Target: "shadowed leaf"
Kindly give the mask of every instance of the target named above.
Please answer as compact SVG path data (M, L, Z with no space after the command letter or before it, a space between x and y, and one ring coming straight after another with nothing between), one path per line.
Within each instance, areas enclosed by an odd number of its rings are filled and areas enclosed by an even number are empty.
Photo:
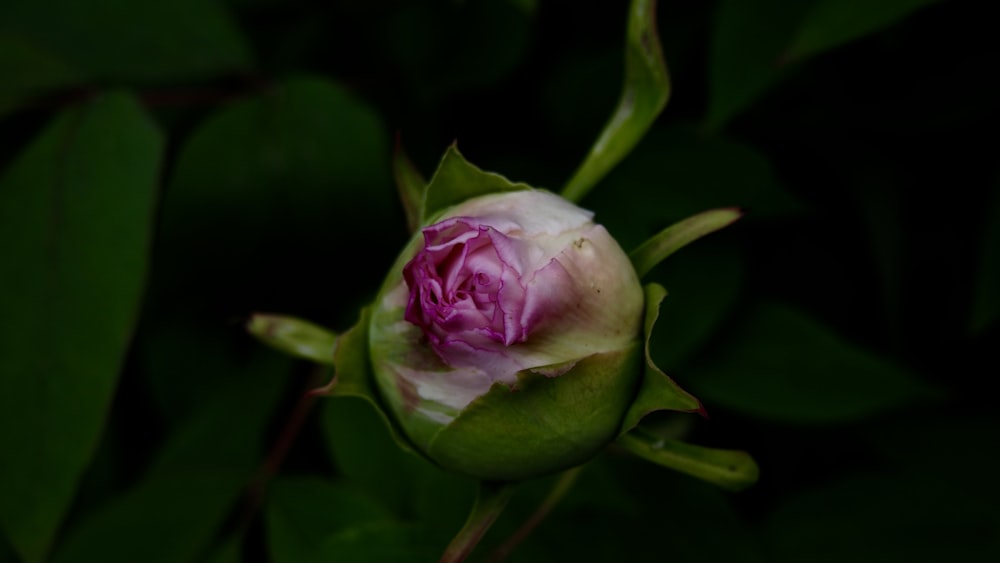
M64 112L17 158L0 180L0 316L0 449L4 454L0 469L0 524L23 559L31 563L43 559L99 438L132 333L145 280L150 231L163 142L154 125L130 96L113 93Z

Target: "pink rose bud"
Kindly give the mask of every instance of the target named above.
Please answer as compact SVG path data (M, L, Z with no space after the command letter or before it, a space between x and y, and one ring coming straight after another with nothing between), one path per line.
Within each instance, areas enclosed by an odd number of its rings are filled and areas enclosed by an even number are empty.
M613 438L636 388L644 290L626 254L603 227L593 222L592 214L549 192L531 189L487 195L468 200L447 210L437 221L418 232L391 272L373 311L370 335L371 355L380 392L411 441L438 464L485 478L512 479L554 471L586 460Z

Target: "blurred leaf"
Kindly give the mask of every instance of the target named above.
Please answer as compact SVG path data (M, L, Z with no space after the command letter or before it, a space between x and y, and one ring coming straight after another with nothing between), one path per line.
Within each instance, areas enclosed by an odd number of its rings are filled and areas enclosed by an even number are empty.
M525 183L513 183L499 174L484 171L467 161L458 150L457 145L454 144L448 147L426 189L422 209L422 223L426 224L444 209L475 197L500 192L530 189Z
M777 304L765 304L752 307L716 349L723 352L706 354L684 374L684 381L709 405L715 404L761 418L786 422L841 423L852 421L897 407L941 398L940 390L918 379L901 367L843 340L826 326L795 309Z
M731 491L740 491L754 484L759 477L759 469L753 459L747 452L703 447L661 437L640 426L620 436L615 442L635 455L657 464L703 480Z
M505 509L518 484L514 482L500 482L480 481L478 488L477 495L465 522L445 548L439 560L443 563L462 563L474 551L489 530Z
M970 325L973 332L979 332L996 322L1000 314L1000 181L996 181L994 185L991 205L990 205L980 244L979 270L975 281L976 285L973 300Z
M165 83L209 77L221 73L246 70L251 66L249 46L221 1L213 0L149 0L139 3L123 0L107 0L85 3L74 0L6 0L0 11L0 35L25 46L19 53L29 58L14 61L19 66L27 66L31 60L48 60L73 71L62 78L86 78L101 81L123 81L131 83ZM59 74L38 73L33 81L23 76L18 78L20 91L27 93L77 81L51 80Z
M879 274L883 292L884 313L888 323L891 338L898 338L898 320L900 316L902 287L904 287L903 253L905 232L903 226L902 211L903 207L901 194L895 178L884 170L868 169L862 177L852 183L855 198L856 198L870 238L870 251Z
M722 0L715 12L709 63L709 106L705 123L706 129L711 132L719 131L734 117L746 109L788 74L795 63L848 42L881 30L915 10L936 0L897 0L878 2L857 0Z
M728 208L705 211L676 223L665 229L630 252L629 257L640 277L644 277L651 269L678 250L700 238L725 227L731 224L740 218L742 214L738 209Z
M657 284L648 284L644 287L646 308L644 318L644 349L645 365L638 393L629 406L619 429L619 437L631 430L647 415L653 412L663 410L673 410L685 412L703 412L703 408L698 399L683 389L672 379L656 366L650 353L649 340L658 318L660 305L667 293L663 287Z
M756 221L784 216L802 211L804 206L779 186L768 159L755 148L722 137L702 138L685 126L653 130L631 155L605 179L602 189L591 192L583 204L597 211L596 220L606 226L624 248L634 248L670 224L710 209L736 206L747 210L746 221Z
M744 253L733 244L714 244L720 241L705 241L673 257L653 270L648 277L664 284L670 295L660 305L660 316L649 340L651 355L655 362L669 372L679 369L688 358L697 353L724 323L739 300L744 280Z
M288 316L264 313L254 313L247 324L247 331L264 343L291 356L330 366L334 365L334 352L337 348L338 336L324 328L304 320Z
M0 468L0 523L22 557L28 562L42 560L73 496L81 472L94 452L130 339L145 279L150 230L163 142L153 123L130 96L113 93L62 113L13 163L0 180L0 299L0 451L6 452Z
M231 315L244 315L250 310L289 310L290 302L310 311L333 309L342 316L357 314L357 296L377 284L382 273L375 267L353 268L348 276L342 268L326 268L330 264L374 264L380 255L393 256L405 229L387 220L396 216L389 175L389 143L379 119L371 108L337 84L321 78L296 78L280 83L271 91L230 105L209 116L182 146L166 197L159 231L161 248L156 288L164 297L189 304L193 301L204 310ZM218 311L223 304L237 309Z
M338 469L346 478L359 484L370 494L378 498L397 514L405 514L411 510L410 495L413 491L412 483L419 471L419 465L429 463L400 449L390 435L382 418L368 402L346 397L326 400L322 408L322 422L327 448Z
M995 478L996 452L992 446L1000 426L994 414L954 415L945 417L925 412L866 429L865 436L884 456L881 462L855 473L836 476L833 480L785 499L776 506L762 529L773 562L814 561L818 563L841 561L881 562L993 561L1000 558L1000 515L996 508L1000 500L1000 489Z
M670 94L670 82L656 29L656 0L633 0L630 5L625 46L625 74L622 92L617 106L604 129L575 173L562 190L562 195L572 201L578 201L635 147L666 105Z
M210 555L204 560L208 563L242 563L244 560L242 546L242 538L229 538L214 549Z
M410 232L414 232L419 228L421 218L423 214L422 206L427 185L426 181L405 152L404 152L397 138L397 142L392 161L394 177L407 220L407 226Z
M19 103L34 94L49 90L61 88L81 83L83 79L79 72L70 67L65 61L50 55L20 38L9 34L0 29L0 76L4 76L4 81L0 88L0 116L16 108Z
M271 487L266 508L267 522L268 550L274 563L306 563L312 561L329 561L319 552L324 539L351 527L381 522L393 522L393 517L386 507L361 490L315 477L289 477L278 480Z
M718 131L735 116L747 108L786 74L789 68L781 64L780 57L794 35L800 23L811 7L812 2L797 0L721 0L716 6L709 52L709 103L705 124L706 129L712 132Z
M895 23L918 9L936 2L938 0L882 0L876 3L864 0L816 0L808 13L799 25L793 40L784 55L785 60L801 60L850 41L881 30Z
M442 546L428 540L419 526L402 523L378 523L354 527L340 532L324 541L320 549L321 561L349 561L353 563L367 563L436 561L440 555Z
M242 385L221 392L172 434L145 475L136 486L84 517L67 535L56 554L55 562L99 561L109 563L121 562L178 563L190 561L204 552L218 532L233 506L262 463L261 438L288 379L289 360L273 355L258 358L246 373Z
M384 33L377 42L386 49L409 81L411 95L421 100L446 97L464 91L493 85L516 70L530 47L532 16L508 0L482 0L475 2L443 2L431 0L400 3L384 19L385 24L379 28Z

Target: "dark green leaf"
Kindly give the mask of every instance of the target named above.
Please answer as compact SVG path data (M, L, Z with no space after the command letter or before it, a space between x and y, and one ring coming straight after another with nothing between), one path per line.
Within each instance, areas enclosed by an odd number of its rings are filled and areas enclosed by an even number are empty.
M40 2L29 0L7 0L0 14L0 34L27 47L21 52L30 57L15 63L22 66L29 60L41 58L73 71L62 78L76 77L133 82L166 82L195 79L222 73L247 70L250 66L249 46L221 1L213 0L153 0L137 3L126 0L106 0L95 3L83 3L73 0L51 0ZM53 74L40 74L36 83L19 78L25 91L65 85L66 80L52 81Z
M742 211L733 208L705 211L676 223L665 229L630 252L629 257L640 278L645 276L651 269L675 252L694 241L706 235L730 225L742 216Z
M322 406L322 423L327 448L337 468L348 479L358 484L398 514L406 514L411 511L411 496L415 491L414 481L418 476L422 465L428 465L426 461L401 449L388 431L383 416L374 409L370 402L348 397L327 399Z
M980 256L970 325L973 332L981 331L997 321L1000 316L1000 182L995 182L992 200L988 213L979 248Z
M633 0L630 5L625 46L625 74L622 92L617 106L608 122L583 162L562 190L562 195L572 201L578 201L635 147L666 105L670 94L670 81L656 29L656 0Z
M658 284L649 284L644 287L646 308L644 324L645 364L638 393L629 408L619 430L619 437L638 425L641 419L650 413L661 410L672 410L688 412L704 411L701 403L693 396L681 388L677 383L658 368L653 361L650 353L649 344L650 337L658 317L660 305L666 295L666 290Z
M334 365L334 352L337 346L338 339L337 335L313 323L293 317L266 313L254 313L247 324L247 330L261 341L278 350L299 358L330 366Z
M121 94L107 95L63 113L15 161L0 181L0 312L0 451L6 452L0 468L0 523L23 558L28 562L42 560L96 445L132 332L145 279L151 222L163 143L158 131L131 97Z
M376 40L379 47L386 50L408 81L409 97L424 101L437 100L459 92L490 87L515 71L527 52L533 38L530 14L506 0L486 0L475 2L407 2L393 5L393 9L377 12L383 25L378 28L382 33Z
M170 186L165 196L158 240L161 250L157 264L157 302L176 299L204 315L211 313L227 317L265 308L278 311L309 310L309 317L336 327L325 316L337 315L337 323L352 320L362 297L383 276L378 267L344 269L326 266L369 263L375 257L394 254L406 229L395 222L398 210L393 201L389 163L390 145L379 118L370 107L337 84L321 78L295 78L283 82L270 91L227 106L207 118L181 148ZM238 309L218 311L220 301Z
M944 418L927 412L898 421L888 428L868 428L866 434L876 434L876 446L889 456L873 467L836 476L833 480L786 498L775 507L762 529L771 560L780 563L806 561L823 563L849 560L864 563L935 561L993 561L1000 558L1000 537L995 533L1000 520L996 508L1000 500L1000 491L995 478L996 453L992 445L1000 426L994 417Z
M710 131L718 131L734 117L746 109L788 74L795 63L848 42L881 30L921 7L936 0L896 0L868 3L863 0L723 0L716 11L710 55L709 72L710 101L705 126Z
M0 76L6 77L0 89L0 116L16 108L19 103L35 94L81 83L83 78L78 71L70 67L65 61L44 52L35 45L0 29Z
M756 483L759 473L759 469L753 459L747 452L734 450L724 450L699 446L657 436L640 426L618 437L616 442L627 450L640 457L666 467L706 481L731 491L742 490Z
M936 2L938 0L881 0L877 2L862 0L817 0L798 27L795 35L784 55L785 60L801 60L864 36L881 30L897 22L918 9Z
M447 149L426 189L422 209L422 224L426 224L443 209L474 197L500 192L530 189L525 183L513 183L499 174L484 171L468 162L458 150L457 146L453 144Z
M242 539L238 537L228 539L214 549L210 555L205 559L206 563L241 563L245 560L243 556L242 543Z
M751 308L725 340L719 343L715 353L707 354L686 373L684 380L709 406L715 404L762 418L787 422L838 423L852 421L890 409L939 398L941 392L897 365L842 339L826 326L795 309L777 304L766 304Z
M428 539L422 528L414 524L398 523L377 523L350 528L326 539L320 549L321 561L349 561L353 563L367 563L436 561L440 555L442 546Z
M385 506L358 488L350 488L344 484L334 483L315 477L290 477L279 480L271 486L266 510L268 546L272 561L276 563L302 563L328 561L319 550L325 539L352 527L381 522L390 523L395 519Z
M780 58L792 39L802 19L811 7L811 2L796 0L721 0L715 11L709 55L709 104L705 125L708 130L714 132L719 130L734 117L746 109L788 73L788 67L782 64Z
M258 357L247 371L242 385L223 390L172 434L145 475L136 486L84 517L67 535L53 561L70 563L79 561L173 563L186 562L205 552L238 499L263 463L261 454L262 436L288 379L289 360L271 354Z
M667 129L654 129L629 157L606 178L603 189L591 191L584 205L597 211L596 220L606 226L624 248L634 248L671 224L710 209L736 207L748 209L745 221L757 221L787 216L801 211L804 207L779 185L768 159L754 147L721 137L701 138L690 128L676 127Z
M427 185L426 181L409 158L397 141L397 145L393 157L393 167L394 177L407 220L407 226L410 232L414 232L419 228L422 215L422 206Z
M669 289L670 296L660 304L660 317L650 338L650 352L654 362L668 372L678 369L710 339L723 324L739 300L744 280L744 254L733 244L714 244L712 240L705 242L675 256L652 272L648 277L662 283Z

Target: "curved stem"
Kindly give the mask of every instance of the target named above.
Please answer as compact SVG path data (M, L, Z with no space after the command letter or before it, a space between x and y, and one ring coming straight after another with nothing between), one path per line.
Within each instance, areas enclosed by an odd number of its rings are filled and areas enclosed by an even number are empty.
M494 550L486 560L489 563L497 563L504 560L519 544L531 534L572 487L581 471L583 466L578 466L562 472L549 493L532 515L528 517L522 525L503 543Z
M514 484L509 483L481 482L475 503L464 525L448 545L441 557L440 563L460 563L468 557L491 526L506 506L513 492Z

